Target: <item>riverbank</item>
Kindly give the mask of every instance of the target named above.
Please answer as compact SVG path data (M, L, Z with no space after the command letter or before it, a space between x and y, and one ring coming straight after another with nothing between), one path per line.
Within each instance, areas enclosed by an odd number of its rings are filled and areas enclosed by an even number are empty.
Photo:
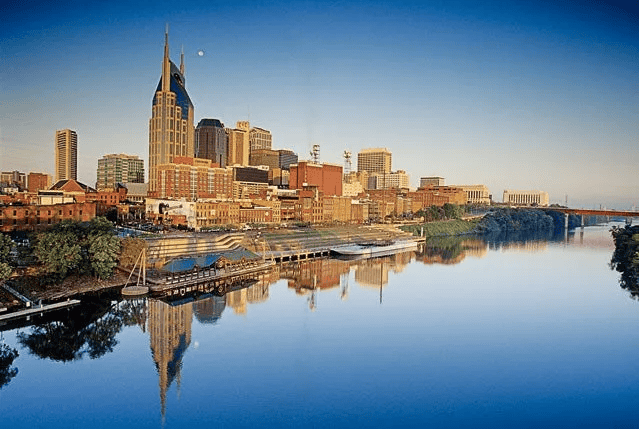
M235 243L261 256L265 253L266 257L274 252L285 252L297 249L311 249L319 247L332 247L351 243L368 242L378 240L392 240L409 237L408 233L400 230L394 225L375 225L371 226L351 225L338 225L340 226L296 228L238 233L243 236ZM35 274L35 268L7 280L10 286L33 302L53 302L76 297L80 295L95 293L125 286L129 275L128 271L117 269L112 277L105 279L100 279L90 276L70 275L58 284L50 284L45 282ZM5 308L10 311L22 308L24 303L0 288L0 309ZM177 253L171 256L177 258L186 256ZM202 233L206 236L216 239L209 233ZM170 237L165 234L164 239Z
M412 225L405 225L399 226L399 229L412 234L415 236L431 237L448 236L465 235L473 233L480 221L480 218L468 219L470 220L459 219L430 222L422 224Z

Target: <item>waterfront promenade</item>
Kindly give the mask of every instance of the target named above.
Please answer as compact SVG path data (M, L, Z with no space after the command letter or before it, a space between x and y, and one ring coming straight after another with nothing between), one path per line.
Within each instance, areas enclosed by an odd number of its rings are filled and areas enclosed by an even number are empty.
M340 225L336 226L261 230L218 234L206 233L178 233L151 237L148 241L150 260L147 282L151 292L165 296L185 293L203 288L224 293L228 285L266 273L274 263L302 260L328 256L330 248L355 243L365 243L411 237L408 233L401 231L393 225ZM131 269L119 267L111 279L101 280L90 277L71 276L62 283L53 285L40 285L36 279L23 278L15 287L19 294L34 302L52 303L81 295L121 288L137 280L135 276L129 279ZM157 268L171 260L214 253L222 253L243 248L257 255L254 261L247 261L232 268L227 266L224 270L195 270L174 274L160 273ZM25 300L5 293L0 307L13 311L22 309L19 302Z

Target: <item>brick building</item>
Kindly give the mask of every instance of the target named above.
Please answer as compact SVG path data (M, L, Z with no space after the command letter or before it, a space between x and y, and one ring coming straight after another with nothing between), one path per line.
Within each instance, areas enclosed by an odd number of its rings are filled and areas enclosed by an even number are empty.
M0 231L5 232L39 230L66 220L71 220L84 222L92 219L96 217L96 203L90 202L84 202L80 203L75 203L44 205L4 206L0 206Z
M175 199L184 198L191 201L201 198L231 198L233 187L233 170L229 168L220 168L210 160L190 157L175 157L172 163L157 165L157 191L151 195L157 198L171 198Z
M301 161L296 164L292 164L290 168L289 189L302 189L307 186L316 186L321 193L325 195L333 195L342 196L342 179L343 167L339 165L326 163L322 164L313 163L308 161Z

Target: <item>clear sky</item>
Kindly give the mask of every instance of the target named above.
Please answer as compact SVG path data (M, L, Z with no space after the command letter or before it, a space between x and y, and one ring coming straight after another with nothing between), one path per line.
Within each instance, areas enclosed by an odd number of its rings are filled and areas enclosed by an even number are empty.
M227 127L248 118L252 125L271 130L274 148L290 148L306 159L313 143L321 146L321 161L343 164L342 152L347 149L355 154L363 148L386 147L393 153L393 169L407 170L414 186L422 176L443 176L448 184L485 184L499 202L504 189L536 189L548 191L551 202L563 203L567 194L570 206L628 208L639 203L639 20L636 1L325 1L170 2L160 1L95 2L61 0L57 2L21 1L4 5L0 41L0 170L53 172L54 132L68 127L78 132L79 181L94 186L98 158L107 153L129 153L148 159L148 127L152 97L160 77L165 27L168 22L171 57L178 64L181 46L185 53L187 89L195 106L195 125L202 118L219 118Z

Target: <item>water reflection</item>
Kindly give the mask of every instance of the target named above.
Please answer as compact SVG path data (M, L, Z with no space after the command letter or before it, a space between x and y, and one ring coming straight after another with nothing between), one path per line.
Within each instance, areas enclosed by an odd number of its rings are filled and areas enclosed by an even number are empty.
M159 377L159 386L162 418L164 418L166 410L166 394L172 382L176 379L179 387L182 364L182 359L191 342L191 332L193 307L191 303L184 305L174 305L158 300L151 299L148 303L149 314L148 327L151 348L153 357Z
M118 306L112 306L109 301L91 300L69 311L69 316L61 320L56 320L32 326L28 332L19 332L17 336L18 342L32 354L40 358L63 362L67 362L81 359L85 356L95 359L113 351L117 343L116 336L121 330L124 325L124 313L120 312Z
M18 368L12 367L13 361L17 358L19 354L17 350L5 344L0 344L0 389L9 383L18 373Z
M419 247L419 251L417 255L417 260L425 264L457 264L461 262L468 256L478 257L480 258L486 255L488 251L488 246L486 242L478 238L458 237L435 237L428 240Z
M226 298L214 295L205 299L199 300L193 303L193 309L195 316L200 323L214 325L218 322L226 306Z

